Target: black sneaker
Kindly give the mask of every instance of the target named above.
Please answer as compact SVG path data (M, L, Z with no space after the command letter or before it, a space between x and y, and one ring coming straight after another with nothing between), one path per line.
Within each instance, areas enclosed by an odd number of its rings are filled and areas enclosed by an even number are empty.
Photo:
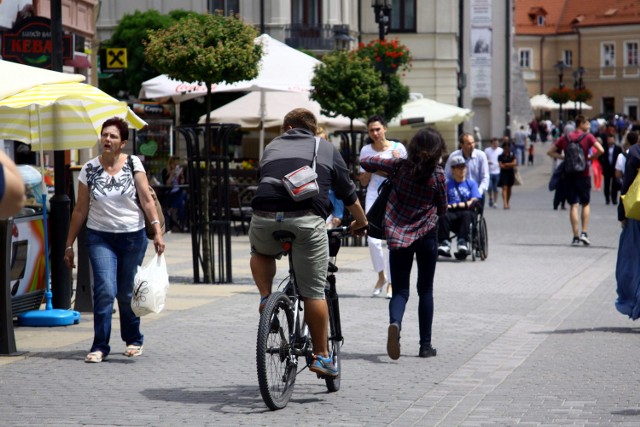
M419 353L419 357L424 358L435 357L438 351L434 348L429 344L430 345L421 345L420 348Z
M586 232L582 232L579 237L579 240L585 245L590 245L591 243L588 237Z
M580 238L576 236L575 236L572 241L571 245L574 246L579 246L580 244Z

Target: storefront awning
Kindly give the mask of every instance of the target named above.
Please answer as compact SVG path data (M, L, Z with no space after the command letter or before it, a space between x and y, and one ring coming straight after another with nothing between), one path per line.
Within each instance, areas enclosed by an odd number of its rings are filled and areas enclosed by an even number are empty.
M86 69L91 68L91 64L87 56L83 55L76 55L70 60L66 60L64 64L65 65L75 67L73 68Z

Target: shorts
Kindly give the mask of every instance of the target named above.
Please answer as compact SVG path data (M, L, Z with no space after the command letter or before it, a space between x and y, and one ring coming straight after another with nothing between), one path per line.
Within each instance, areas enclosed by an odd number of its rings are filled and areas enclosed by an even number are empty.
M591 183L591 176L580 176L576 177L565 177L565 189L567 201L571 205L576 204L587 205L590 203Z
M253 215L249 230L249 238L251 246L251 252L279 259L283 253L281 243L273 238L272 233L279 230L291 231L295 236L292 246L294 271L300 294L305 298L314 299L325 299L324 291L326 282L328 264L329 258L327 233L324 219L316 215L312 215L294 218L285 218L282 222L274 219Z

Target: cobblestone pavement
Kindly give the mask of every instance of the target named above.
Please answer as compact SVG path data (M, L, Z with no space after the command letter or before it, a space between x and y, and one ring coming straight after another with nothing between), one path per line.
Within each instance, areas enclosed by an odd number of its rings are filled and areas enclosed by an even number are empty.
M394 362L386 356L387 299L370 297L375 278L366 247L343 247L338 257L338 282L344 334L342 388L338 393L327 394L325 384L306 371L299 374L292 399L285 409L271 413L265 406L258 391L255 363L258 295L249 277L247 236L233 237L233 285L191 285L186 278L192 276L189 238L182 234L167 235L168 257L173 281L166 310L158 316L144 316L145 354L135 359L124 358L116 320L112 337L113 353L101 364L82 363L92 339L92 314L83 312L80 325L57 328L16 327L16 345L25 355L0 358L0 425L14 426L120 425L125 426L224 425L387 426L640 425L640 375L636 372L639 326L616 312L614 274L619 230L614 207L605 205L601 192L592 192L591 247L572 247L568 212L551 210L552 194L546 190L551 161L538 154L535 167L520 168L525 185L515 188L510 210L488 209L487 214L490 244L489 259L477 262L444 260L438 263L435 284L434 346L439 350L436 358L418 359L417 300L413 286L402 329L402 357Z

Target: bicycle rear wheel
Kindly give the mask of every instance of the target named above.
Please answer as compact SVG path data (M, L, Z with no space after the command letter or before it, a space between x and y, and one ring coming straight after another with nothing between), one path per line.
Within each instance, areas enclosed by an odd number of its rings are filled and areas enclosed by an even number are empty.
M292 348L291 335L294 329L294 315L289 298L281 292L275 292L269 297L260 317L257 341L256 360L259 386L262 397L266 405L272 410L283 409L287 404L293 391L297 372L297 356L293 355Z

